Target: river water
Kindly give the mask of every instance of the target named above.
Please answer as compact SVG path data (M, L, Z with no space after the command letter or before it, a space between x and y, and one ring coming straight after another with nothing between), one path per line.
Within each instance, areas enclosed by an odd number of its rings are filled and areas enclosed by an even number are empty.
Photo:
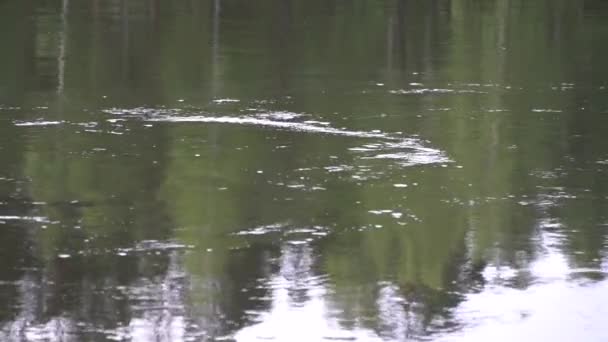
M0 0L0 341L608 341L608 279L608 4L601 0L264 0L104 0Z

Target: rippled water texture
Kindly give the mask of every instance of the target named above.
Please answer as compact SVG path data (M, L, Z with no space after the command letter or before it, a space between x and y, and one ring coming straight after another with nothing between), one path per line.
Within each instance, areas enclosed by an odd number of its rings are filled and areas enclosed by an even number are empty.
M599 0L371 0L349 1L321 0L173 0L37 1L0 0L0 324L0 341L608 341L608 286L608 4Z

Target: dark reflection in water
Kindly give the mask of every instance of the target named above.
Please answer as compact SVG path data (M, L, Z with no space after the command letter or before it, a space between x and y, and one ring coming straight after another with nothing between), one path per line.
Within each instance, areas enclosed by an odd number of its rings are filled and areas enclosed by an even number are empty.
M134 341L265 340L288 341L351 340L369 341L608 340L603 322L608 313L608 141L604 138L608 117L608 6L600 0L514 0L270 1L212 0L4 1L0 6L0 341Z

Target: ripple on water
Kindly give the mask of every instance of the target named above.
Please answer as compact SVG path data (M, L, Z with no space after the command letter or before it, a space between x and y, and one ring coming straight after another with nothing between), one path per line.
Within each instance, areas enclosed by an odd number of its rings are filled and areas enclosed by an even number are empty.
M468 93L481 94L485 94L488 92L479 90L471 89L457 89L435 88L416 88L412 89L404 89L392 90L388 92L396 95L409 95L432 94L447 94L451 93L462 94Z
M321 226L308 226L304 227L300 226L294 226L288 223L274 223L276 224L264 225L255 227L235 232L233 235L248 238L262 238L279 239L290 244L306 244L321 237L327 236L329 232L328 228Z
M221 98L219 99L215 99L211 101L214 103L218 104L233 103L237 103L241 101L239 99L227 98Z
M169 240L165 241L157 240L142 240L137 243L133 248L127 248L122 251L144 252L149 251L154 251L171 250L192 248L192 246L187 245L180 243L176 241Z
M564 176L566 174L563 170L559 169L554 169L556 170L540 170L532 171L529 175L542 179L557 179Z
M448 163L452 161L442 151L422 145L417 139L405 138L398 141L384 141L374 144L367 144L360 147L352 148L351 151L362 154L362 159L385 159L392 160L403 166L407 166Z
M270 120L287 121L293 120L301 117L305 116L304 114L285 111L275 111L277 112L272 112L262 113L256 114L255 117L262 119Z
M158 115L173 115L183 113L183 110L178 108L158 108L138 107L133 108L109 108L101 111L104 113L114 115L118 115L128 117L146 117Z
M396 210L392 209L377 209L373 210L368 210L368 213L379 216L389 216L397 220L399 224L406 224L402 221L408 220L416 222L420 222L422 220L409 210L406 209L401 211Z
M323 168L326 171L330 173L334 173L351 171L355 168L354 167L349 165L337 165L333 166L327 166Z
M533 111L531 112L544 113L562 113L562 110L556 109L550 109L536 108L531 110Z

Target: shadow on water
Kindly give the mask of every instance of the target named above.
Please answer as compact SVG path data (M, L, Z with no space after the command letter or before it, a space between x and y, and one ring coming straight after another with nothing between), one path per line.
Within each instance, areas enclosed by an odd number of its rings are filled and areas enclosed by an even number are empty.
M601 1L536 0L532 1L408 0L343 2L283 0L255 3L238 0L189 1L131 0L93 1L54 0L42 2L8 0L0 3L0 201L0 340L35 341L359 340L363 341L456 340L608 340L602 319L607 315L608 149L604 129L608 117L607 6Z

